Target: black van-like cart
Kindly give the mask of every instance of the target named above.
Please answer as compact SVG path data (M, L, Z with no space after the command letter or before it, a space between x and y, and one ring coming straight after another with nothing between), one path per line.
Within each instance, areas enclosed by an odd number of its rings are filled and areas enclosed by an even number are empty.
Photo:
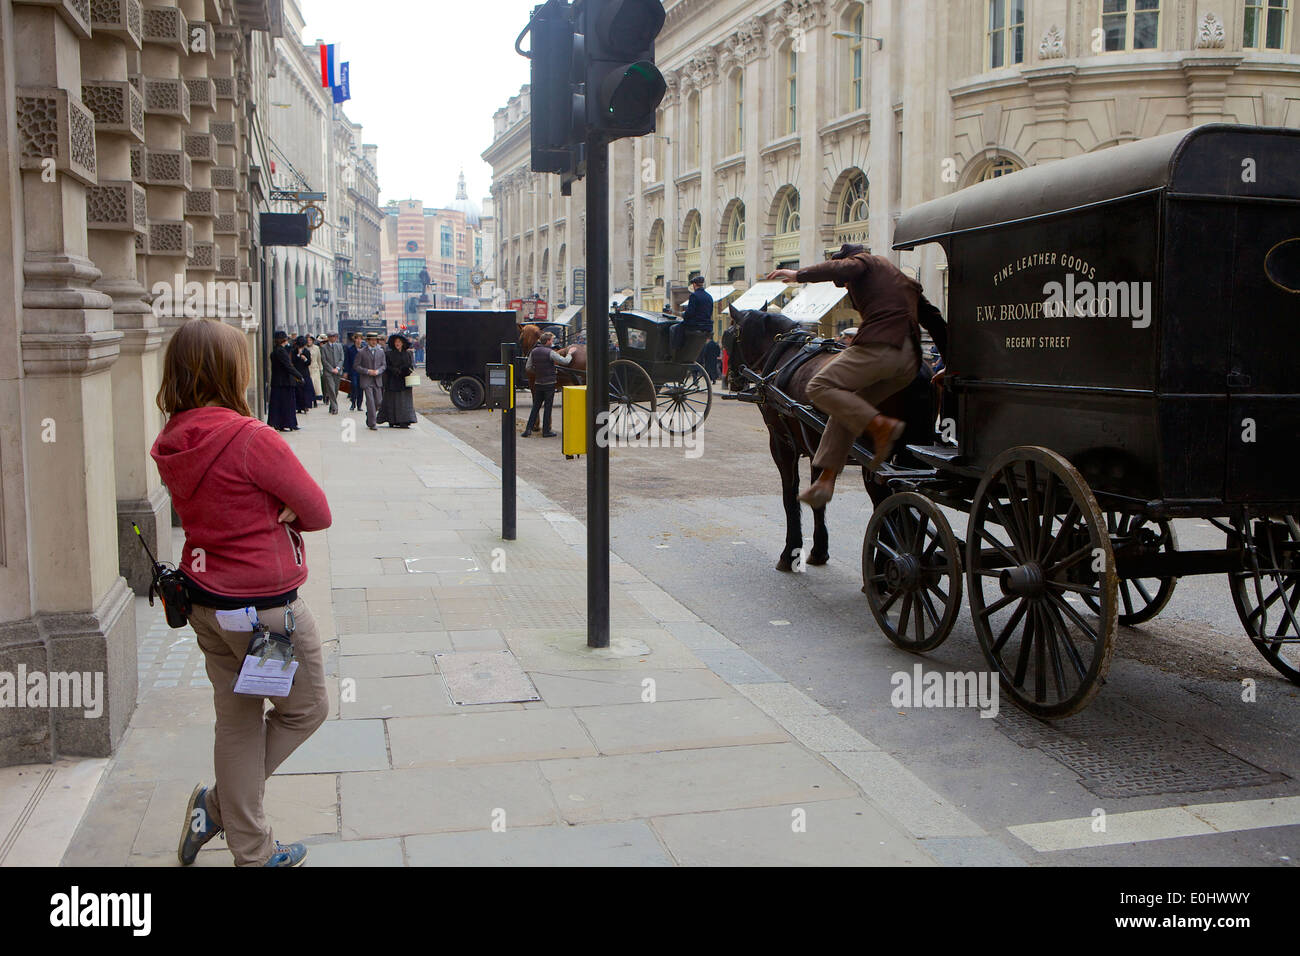
M1106 680L1118 624L1137 625L1161 612L1181 575L1225 574L1240 621L1257 649L1285 678L1300 685L1300 460L1300 391L1293 349L1300 320L1300 131L1214 124L1027 169L912 208L896 225L896 250L940 242L947 255L949 278L947 378L939 431L950 443L907 448L923 467L884 466L874 477L883 486L863 541L863 587L873 616L893 644L918 653L939 647L954 626L965 583L977 638L1004 691L1024 710L1041 718L1062 718L1084 709ZM1171 518L1201 517L1223 530L1222 549L1179 551ZM968 513L964 541L958 539L940 505ZM769 388L764 400L790 403Z
M501 343L518 341L519 333L515 311L499 312L483 310L426 310L426 374L429 380L438 382L448 391L455 406L463 411L481 408L486 398L486 365L500 361ZM522 361L516 371L516 387L527 387L521 376Z

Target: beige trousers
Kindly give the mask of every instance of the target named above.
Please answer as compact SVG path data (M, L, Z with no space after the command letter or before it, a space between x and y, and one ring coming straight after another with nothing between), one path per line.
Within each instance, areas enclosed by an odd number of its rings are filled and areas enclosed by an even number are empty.
M813 461L814 467L838 471L844 468L853 442L865 432L868 424L879 412L875 406L908 386L919 370L919 360L910 344L900 349L880 342L863 345L851 345L825 365L809 382L808 395L814 406L830 416Z
M274 841L263 810L264 783L282 762L319 727L329 714L321 643L314 618L301 598L292 603L296 629L292 637L298 668L289 697L271 699L271 709L264 707L267 699L234 694L233 688L252 634L220 629L213 609L195 605L189 618L205 656L208 676L212 684L216 717L214 751L216 784L207 791L206 804L213 822L223 827L237 866L262 866L272 854ZM274 632L284 633L284 608L259 610L259 618Z

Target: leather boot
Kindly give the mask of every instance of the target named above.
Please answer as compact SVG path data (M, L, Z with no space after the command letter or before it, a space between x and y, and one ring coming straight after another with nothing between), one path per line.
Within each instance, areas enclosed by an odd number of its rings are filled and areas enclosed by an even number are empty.
M906 426L904 422L878 413L868 424L866 432L870 438L875 454L868 466L873 471L877 470L892 454L896 442L902 436Z

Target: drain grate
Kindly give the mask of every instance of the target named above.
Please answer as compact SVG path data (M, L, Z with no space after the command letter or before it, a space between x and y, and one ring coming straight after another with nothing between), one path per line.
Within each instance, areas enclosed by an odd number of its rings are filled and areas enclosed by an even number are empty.
M994 723L1005 735L1021 746L1040 750L1079 775L1081 785L1098 796L1118 798L1226 789L1261 785L1286 779L1284 775L1267 772L1217 747L1199 734L1121 703L1099 699L1082 714L1049 726L1009 706L1003 709Z

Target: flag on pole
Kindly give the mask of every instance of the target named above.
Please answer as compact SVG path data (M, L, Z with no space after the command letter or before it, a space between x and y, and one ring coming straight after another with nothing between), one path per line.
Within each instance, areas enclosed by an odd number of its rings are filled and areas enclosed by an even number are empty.
M332 87L333 103L338 104L350 99L349 62L342 62L339 67L339 80L338 84Z
M337 84L338 70L338 44L320 44L321 80L323 88L332 88Z

